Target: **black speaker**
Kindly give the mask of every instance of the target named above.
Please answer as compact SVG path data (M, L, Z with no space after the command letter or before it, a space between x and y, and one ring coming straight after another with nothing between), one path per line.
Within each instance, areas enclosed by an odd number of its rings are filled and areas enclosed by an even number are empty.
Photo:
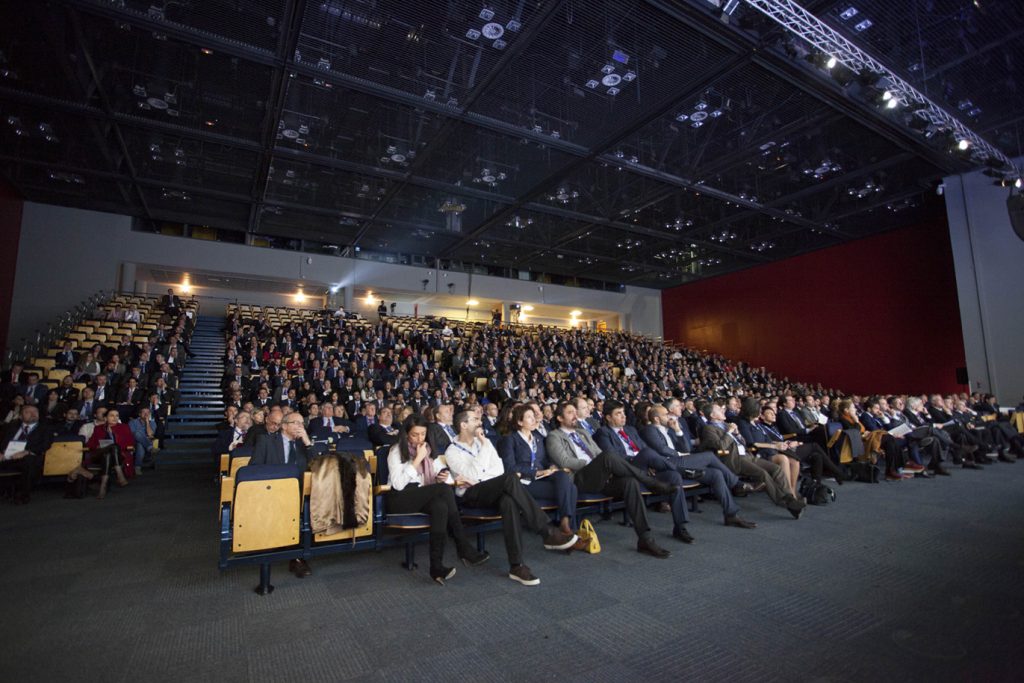
M1018 237L1024 241L1024 194L1016 193L1012 193L1007 200L1007 206L1011 224Z
M955 372L956 376L956 383L961 385L965 385L969 384L969 380L967 371L967 367L957 367Z

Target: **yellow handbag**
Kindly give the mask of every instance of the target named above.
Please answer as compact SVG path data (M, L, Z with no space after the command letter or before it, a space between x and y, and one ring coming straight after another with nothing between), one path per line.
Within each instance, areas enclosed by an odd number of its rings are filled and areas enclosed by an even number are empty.
M585 552L592 554L600 554L601 548L597 533L592 524L588 519L583 519L577 534L586 545L580 549Z

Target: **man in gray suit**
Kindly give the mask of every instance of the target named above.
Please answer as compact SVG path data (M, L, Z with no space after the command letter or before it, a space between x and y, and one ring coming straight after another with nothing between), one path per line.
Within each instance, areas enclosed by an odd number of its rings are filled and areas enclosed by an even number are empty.
M606 495L623 498L626 506L626 512L638 536L637 551L660 558L667 558L671 553L660 547L655 541L648 522L647 514L639 484L643 484L654 493L663 494L672 492L673 486L659 481L610 452L601 452L589 434L578 427L575 406L570 402L564 402L557 405L555 416L559 428L551 430L545 440L547 454L552 463L573 473L574 482L581 492L601 492Z
M291 465L297 467L299 472L304 472L307 468L309 458L313 455L312 442L306 432L302 416L297 412L290 412L282 418L280 431L276 433L267 433L260 436L257 441L249 465ZM289 561L289 570L299 578L310 576L312 572L308 563L302 557Z
M723 454L723 463L737 475L751 478L759 483L763 483L769 498L777 505L786 507L795 519L799 519L806 505L788 492L788 487L781 468L768 460L755 457L748 452L734 423L725 423L725 409L723 403L715 402L709 406L708 422L704 427L701 439L701 448L718 452Z

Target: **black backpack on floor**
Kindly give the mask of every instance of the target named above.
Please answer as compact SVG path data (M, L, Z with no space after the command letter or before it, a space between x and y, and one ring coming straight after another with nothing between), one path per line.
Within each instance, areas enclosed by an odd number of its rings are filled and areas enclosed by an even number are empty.
M816 482L812 479L808 477L803 480L799 492L807 500L808 504L817 505L826 505L836 501L836 496L835 491L830 487L822 483Z

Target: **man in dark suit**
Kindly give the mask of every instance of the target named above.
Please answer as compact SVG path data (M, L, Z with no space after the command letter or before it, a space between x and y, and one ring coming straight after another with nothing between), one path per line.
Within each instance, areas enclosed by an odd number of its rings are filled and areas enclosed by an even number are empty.
M52 442L52 432L39 424L39 410L36 406L24 405L21 410L21 419L6 426L0 441L0 451L3 455L0 465L0 471L19 473L15 498L16 503L29 503L32 485L41 478L43 459ZM8 458L7 453L12 443L17 445Z
M63 348L64 349L57 354L55 368L74 371L76 367L77 359L76 355L72 349L70 342L65 342Z
M46 386L39 383L39 375L35 372L29 372L27 375L27 382L22 387L20 392L25 398L26 404L31 405L45 405L48 390Z
M429 424L427 438L433 454L444 454L453 439L457 436L452 423L454 412L454 406L449 403L443 403L435 409L435 421Z
M673 517L673 537L686 543L692 543L694 539L685 528L688 518L682 475L656 451L648 446L632 426L627 425L624 407L619 401L609 400L604 403L604 416L606 424L599 429L594 438L595 443L602 452L612 452L640 469L656 472L656 478L674 487L669 506Z
M682 439L684 435L677 419L669 413L665 407L656 405L650 409L650 423L641 430L641 438L681 474L686 470L699 470L702 474L696 480L712 489L721 504L725 517L725 525L743 528L753 528L757 525L738 518L739 507L735 503L731 491L734 487L744 495L754 488L740 482L738 477L725 466L713 452L691 453L682 449L690 444Z
M331 439L337 439L345 435L350 435L353 431L352 422L336 416L335 406L328 402L320 405L320 416L310 419L308 431L312 438L319 441Z
M803 443L810 442L817 443L824 452L828 452L827 435L824 425L817 425L810 429L805 426L803 417L796 407L795 396L787 395L781 399L777 416L777 430L784 435L793 433L795 440Z
M299 472L304 472L307 468L309 458L313 455L312 442L305 429L302 416L295 411L284 416L279 433L268 433L260 437L256 443L249 465L292 465L298 468ZM311 569L305 560L299 558L290 561L288 569L301 579L312 574Z
M355 418L354 423L354 432L365 435L368 434L369 427L377 422L377 409L376 404L371 402L363 405L362 413Z
M60 437L72 437L77 436L84 421L80 420L77 408L73 407L69 407L64 412L60 420L53 423L51 429L55 438Z
M108 383L106 375L101 373L96 376L94 385L91 387L94 394L96 404L109 407L115 405L115 391Z
M389 407L384 407L379 412L377 421L368 427L367 437L376 449L382 446L391 446L398 442L399 436L399 430L393 426L393 410Z
M160 304L164 311L173 317L177 316L182 306L182 301L179 297L175 295L172 288L169 288L166 295L161 298Z

